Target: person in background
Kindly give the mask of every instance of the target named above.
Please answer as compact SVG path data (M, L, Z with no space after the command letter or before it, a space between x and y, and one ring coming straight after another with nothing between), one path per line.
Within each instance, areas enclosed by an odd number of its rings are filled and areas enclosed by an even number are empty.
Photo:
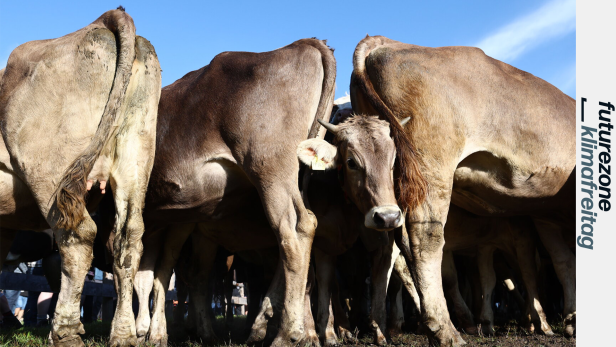
M0 293L0 327L5 328L19 328L22 326L20 321L15 317L9 306L8 301L4 293Z

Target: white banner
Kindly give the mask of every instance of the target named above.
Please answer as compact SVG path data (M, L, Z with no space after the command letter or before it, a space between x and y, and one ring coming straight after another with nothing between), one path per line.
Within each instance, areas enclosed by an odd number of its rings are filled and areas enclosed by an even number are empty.
M615 281L616 251L616 198L612 198L612 190L616 186L615 175L612 169L616 170L616 150L612 149L614 128L616 116L616 61L616 1L594 0L577 2L577 42L576 46L577 60L577 140L577 195L576 206L577 214L576 235L577 303L578 313L576 334L578 346L597 346L616 345L613 338L614 320L612 315L616 310L616 302L613 298Z

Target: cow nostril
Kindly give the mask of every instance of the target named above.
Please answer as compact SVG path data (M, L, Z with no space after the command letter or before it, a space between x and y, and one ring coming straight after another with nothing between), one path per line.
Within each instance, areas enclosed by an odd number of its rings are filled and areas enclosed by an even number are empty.
M385 221L384 216L386 214L378 213L379 212L375 213L373 218L376 225L379 226L383 226L385 225Z
M401 216L400 210L393 212L385 212L387 213L379 212L374 213L374 222L377 226L386 228L393 227L397 226L400 220Z

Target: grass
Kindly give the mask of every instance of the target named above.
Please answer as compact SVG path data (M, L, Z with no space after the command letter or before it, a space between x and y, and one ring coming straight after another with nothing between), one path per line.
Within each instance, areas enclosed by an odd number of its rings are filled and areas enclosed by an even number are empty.
M563 327L556 324L551 326L557 336L549 337L529 333L515 325L513 321L496 328L495 336L488 337L481 337L462 334L469 347L479 346L484 347L554 347L558 346L573 347L576 343L575 339L568 339L562 336ZM49 327L29 328L24 327L16 330L0 330L0 347L31 346L48 346ZM224 322L222 317L217 317L214 328L221 340L218 346L247 346L236 342L243 341L247 338L244 328L244 317L239 316L234 318L234 323L229 334L224 339ZM82 336L84 343L86 347L105 347L110 329L110 322L97 322L85 325L86 334ZM201 346L201 344L189 338L183 327L169 325L169 347L192 347ZM426 336L406 333L392 339L392 345L416 347L429 345ZM360 334L358 346L371 346L373 337L369 334Z

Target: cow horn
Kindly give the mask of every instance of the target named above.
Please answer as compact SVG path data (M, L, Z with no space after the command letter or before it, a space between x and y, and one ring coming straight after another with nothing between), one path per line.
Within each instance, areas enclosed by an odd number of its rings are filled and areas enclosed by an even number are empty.
M335 125L330 123L325 122L320 119L316 120L325 128L332 133L335 134L338 132L338 126Z
M402 127L411 119L411 117L407 117L405 118L399 122Z

